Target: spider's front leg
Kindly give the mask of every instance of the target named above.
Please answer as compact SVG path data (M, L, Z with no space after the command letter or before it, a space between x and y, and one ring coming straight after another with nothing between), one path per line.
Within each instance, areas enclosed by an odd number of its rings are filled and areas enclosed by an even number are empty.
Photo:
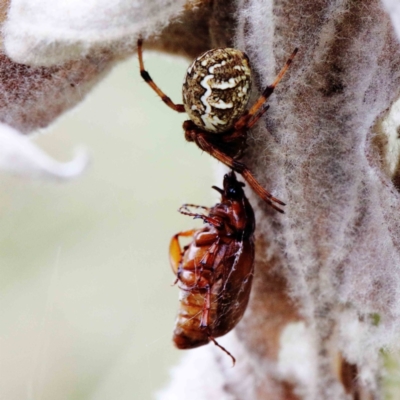
M285 206L285 203L274 197L271 193L264 189L251 172L246 165L238 161L234 158L224 152L208 139L208 135L194 125L192 121L185 121L183 126L185 131L185 136L186 140L195 142L201 149L217 159L236 172L240 173L247 182L258 195L268 204L276 210L283 213L285 212L274 203Z
M185 112L183 104L175 104L156 84L153 80L150 75L145 69L144 65L142 48L143 44L143 40L140 38L137 42L137 49L139 61L140 71L141 76L144 80L156 93L166 105L175 111L181 113Z
M281 80L292 63L294 58L299 50L296 47L277 76L272 84L267 86L264 90L262 94L249 110L244 114L242 116L234 125L235 129L251 128L263 114L267 111L268 107L265 104L274 91L276 87Z

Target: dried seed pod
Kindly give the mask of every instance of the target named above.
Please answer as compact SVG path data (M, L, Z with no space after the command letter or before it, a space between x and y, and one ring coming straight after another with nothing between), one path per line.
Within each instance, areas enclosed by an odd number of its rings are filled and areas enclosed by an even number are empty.
M196 58L188 69L183 86L183 101L186 112L190 118L198 127L207 131L218 133L225 132L234 126L235 122L241 117L245 110L249 99L251 87L251 71L247 55L239 50L231 48L219 48L210 50Z
M178 233L172 238L170 246L170 259L172 268L177 277L177 282L180 289L180 300L181 304L176 323L173 340L176 346L181 349L189 349L204 345L212 341L235 360L230 353L216 342L215 338L223 336L235 327L244 314L249 298L252 282L254 262L254 250L253 237L255 222L253 210L243 191L244 184L237 180L233 171L224 177L223 189L215 188L222 195L221 202L210 208L189 205L185 205L180 208L181 213L203 219L208 226L201 229ZM193 241L182 251L178 240L182 236L193 237ZM208 209L208 215L189 212L189 207Z

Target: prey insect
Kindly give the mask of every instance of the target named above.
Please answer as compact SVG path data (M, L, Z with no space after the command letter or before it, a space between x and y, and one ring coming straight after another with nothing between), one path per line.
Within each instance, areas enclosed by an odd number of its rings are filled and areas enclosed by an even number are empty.
M246 54L236 49L230 48L220 48L207 51L194 60L188 69L183 86L183 104L175 104L154 82L144 67L142 52L142 40L138 39L138 53L141 76L157 94L167 106L180 113L186 112L190 119L183 123L183 127L187 141L196 143L198 147L243 176L246 181L262 199L276 210L283 213L283 210L277 205L284 206L283 202L264 189L246 165L239 161L246 147L247 133L248 129L252 128L269 107L266 103L292 62L298 50L297 47L293 52L271 85L267 86L259 98L250 109L246 109L251 90L251 70L249 60Z
M221 195L221 201L210 208L185 204L178 210L183 214L204 220L207 225L201 229L181 232L173 236L170 245L170 261L180 292L180 306L173 336L174 343L180 349L192 349L212 342L230 356L235 364L235 357L217 342L216 338L224 335L234 328L243 316L248 303L252 282L254 263L254 249L253 238L255 223L253 210L243 191L244 184L236 179L234 171L224 176L223 189L213 186ZM191 243L182 249L179 241L180 237L193 237ZM207 214L191 212L194 207L204 209Z

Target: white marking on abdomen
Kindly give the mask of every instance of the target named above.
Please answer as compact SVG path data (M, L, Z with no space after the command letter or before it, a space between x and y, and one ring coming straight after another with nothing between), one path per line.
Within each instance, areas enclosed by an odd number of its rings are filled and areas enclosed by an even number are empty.
M220 83L216 82L215 81L212 87L212 88L224 90L229 89L236 87L239 82L240 82L240 77L237 81L235 78L230 78L229 81L221 81Z
M215 129L214 125L210 122L210 118L209 115L211 111L211 106L208 102L208 98L209 98L212 92L211 86L209 85L208 81L215 77L213 76L215 75L207 75L200 83L202 87L206 89L206 92L202 95L200 99L205 108L204 114L201 117L204 123L207 130L209 130L214 131Z
M219 99L218 102L215 102L212 104L214 108L215 107L220 109L224 109L233 108L233 104L232 102L228 103L224 102L223 100Z
M218 67L220 67L223 65L221 64L214 64L216 65L211 65L213 66L209 67L208 71L210 74L214 74L214 69Z
M204 78L200 83L202 87L206 89L206 92L202 95L200 99L206 109L205 108L205 113L207 114L211 112L211 107L209 103L208 104L208 99L210 96L212 92L212 89L208 82L210 80L215 77L213 76L215 75L208 75L204 77Z
M209 98L212 93L212 88L209 83L210 80L214 78L214 75L207 75L200 83L202 87L206 89L206 92L202 95L200 99L205 108L204 114L201 117L205 126L206 130L212 131L216 131L215 125L224 125L227 123L221 120L216 116L211 117L211 106L208 101ZM218 108L224 108L223 106ZM220 104L221 100L220 101L218 104Z

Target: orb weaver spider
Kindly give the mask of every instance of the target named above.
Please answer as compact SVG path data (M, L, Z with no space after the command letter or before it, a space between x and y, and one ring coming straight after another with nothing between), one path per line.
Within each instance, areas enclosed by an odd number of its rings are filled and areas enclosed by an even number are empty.
M240 173L254 191L268 204L281 213L285 212L274 203L284 206L285 204L261 186L247 166L239 160L246 146L247 133L270 107L266 103L292 62L298 50L294 50L271 85L267 86L259 98L250 109L246 109L250 94L251 86L251 72L249 60L246 54L236 49L228 48L223 49L219 48L210 50L197 57L188 69L183 86L183 104L175 104L154 82L144 67L142 51L143 40L139 39L137 44L140 69L140 73L145 82L152 88L167 106L179 113L186 112L191 118L183 123L183 127L187 141L196 143L198 147L212 156L236 172Z

